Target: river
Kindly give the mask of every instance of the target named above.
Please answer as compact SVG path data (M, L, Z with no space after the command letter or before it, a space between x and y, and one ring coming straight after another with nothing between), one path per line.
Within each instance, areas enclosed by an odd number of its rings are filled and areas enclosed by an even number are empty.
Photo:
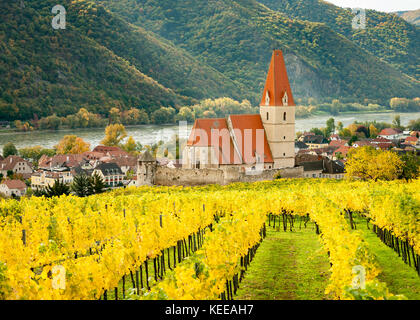
M52 131L16 132L7 132L0 133L0 150L8 142L14 143L17 148L20 148L39 145L46 148L53 148L65 135L74 134L81 137L91 144L92 148L99 144L104 137L104 128L91 128L87 129L80 129ZM132 136L137 141L141 142L143 145L152 144L160 140L167 142L172 138L174 134L179 134L181 138L187 138L193 124L189 124L188 127L179 127L176 125L146 125L127 127L126 129L128 136ZM308 118L296 120L296 132L301 131L307 131L315 127L324 127L327 120L332 117L336 120L336 123L341 121L345 127L352 123L356 120L361 121L369 121L386 122L391 123L397 113L355 113L353 114L344 114L336 116L327 115L315 116ZM398 113L401 117L401 121L402 125L407 125L410 120L416 119L420 118L420 112L414 113Z

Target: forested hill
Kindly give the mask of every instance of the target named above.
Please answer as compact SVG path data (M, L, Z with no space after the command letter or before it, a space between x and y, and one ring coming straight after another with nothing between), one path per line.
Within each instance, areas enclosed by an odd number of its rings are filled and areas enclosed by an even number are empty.
M105 116L113 106L123 110L135 107L150 113L162 106L181 107L205 98L230 97L237 100L248 99L255 105L259 102L273 48L283 49L295 98L311 97L322 100L336 98L362 102L377 102L386 105L392 97L416 97L420 91L420 82L412 77L418 64L418 44L412 42L411 28L404 29L405 39L401 43L395 40L392 22L371 43L378 51L370 50L357 43L356 35L351 37L332 25L293 18L253 0L64 0L59 2L67 9L67 25L65 30L55 30L51 27L52 9L58 2L51 0L0 1L0 120L28 119L54 114L63 116L77 112L82 107ZM409 25L394 14L396 25ZM380 48L392 47L391 52ZM405 61L400 61L400 52Z
M198 0L96 0L136 25L140 25L172 41L177 45L189 51L210 65L231 78L240 82L248 87L256 100L261 92L272 48L279 48L285 51L288 68L294 92L297 97L346 97L380 99L384 101L395 95L414 96L420 91L419 83L381 60L375 55L368 52L324 24L290 19L280 12L271 10L254 0L220 0L216 1Z
M334 5L328 2L320 0L257 0L261 3L274 10L276 10L293 19L299 19L308 21L325 23L335 31L343 35L357 45L376 56L385 60L396 68L420 81L420 29L394 14L390 14L373 10L366 10L366 29L357 30L352 28L352 23L354 16L351 9L345 9ZM419 16L419 10L416 15Z
M22 7L19 1L0 1L0 8L0 98L0 119L6 120L23 119L31 119L35 114L39 117L56 113L61 116L77 112L81 106L94 112L105 114L113 107L124 109L135 107L144 109L149 113L161 106L178 106L195 102L201 98L228 96L238 99L244 95L241 86L214 69L203 64L184 50L178 48L169 42L139 27L131 25L108 12L101 6L88 1L61 1L67 12L67 24L65 30L54 30L51 26L53 15L50 10L57 2L44 0L30 1L25 0Z

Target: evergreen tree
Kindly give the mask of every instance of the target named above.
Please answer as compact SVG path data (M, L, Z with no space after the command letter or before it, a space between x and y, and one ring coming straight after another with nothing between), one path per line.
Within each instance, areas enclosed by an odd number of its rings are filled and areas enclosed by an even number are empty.
M90 195L93 194L91 179L90 177L89 177L85 174L81 174L74 177L73 183L71 187L72 190L77 196L81 197L85 197Z
M94 194L104 193L106 187L105 184L105 183L101 176L100 177L98 173L95 173L91 178L91 187Z
M53 186L47 186L47 187L43 193L46 197L52 197L64 195L69 195L70 193L70 188L63 182L61 182L57 179L54 184Z

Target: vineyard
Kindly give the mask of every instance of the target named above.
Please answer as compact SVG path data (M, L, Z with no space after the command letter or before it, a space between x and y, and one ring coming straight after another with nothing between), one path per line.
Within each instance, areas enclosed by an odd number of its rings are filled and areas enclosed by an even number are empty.
M185 187L147 187L120 189L109 193L82 198L71 196L50 199L34 197L20 200L0 200L0 299L174 299L216 299L233 300L269 231L292 233L312 225L322 245L322 251L329 263L329 274L324 292L330 299L405 299L403 295L389 290L386 283L380 279L381 269L360 227L362 223L368 233L378 238L416 273L420 276L420 180L409 182L357 182L309 179L291 179L248 184L242 183L225 186ZM364 286L354 286L355 270L363 270Z

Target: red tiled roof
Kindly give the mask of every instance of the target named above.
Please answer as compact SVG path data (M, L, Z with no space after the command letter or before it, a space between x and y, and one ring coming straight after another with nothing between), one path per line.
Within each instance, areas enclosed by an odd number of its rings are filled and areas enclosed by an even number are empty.
M239 157L234 148L227 125L226 119L222 118L215 118L211 119L196 119L187 143L188 146L203 147L208 147L213 146L216 153L219 159L219 164L240 164Z
M26 185L23 181L19 180L6 180L1 184L5 184L10 190L13 189L23 190L26 189Z
M379 134L380 136L384 136L395 135L401 133L401 130L390 128L386 128L382 130Z
M14 155L9 155L11 156L5 157L7 158L0 162L0 170L14 170L15 166L20 162L24 162L27 163L32 169L32 164L29 162L18 156Z
M404 140L407 142L417 142L419 139L418 138L414 136L409 136L411 137L408 137Z
M56 155L52 157L42 156L39 161L39 167L42 168L47 168L60 166L65 165L69 167L70 168L78 166L85 158L86 157L82 154L67 154L69 155L63 154L65 155Z
M347 154L352 147L346 146L341 146L340 148L336 150L333 154L333 156L336 156L337 153L341 153L345 158L347 155Z
M271 152L266 136L263 124L260 115L256 114L254 115L230 115L229 118L232 124L232 128L235 135L239 150L241 154L244 163L248 164L252 164L256 162L256 153L262 156L265 163L274 163Z
M343 146L348 142L345 140L332 140L329 144L329 146L338 147Z
M285 63L282 52L281 50L274 50L271 61L261 102L262 106L266 105L266 99L267 91L269 96L270 100L269 106L283 106L282 100L284 96L285 92L287 92L288 100L288 105L293 106L295 105L288 77Z
M110 151L118 151L122 150L121 148L113 146L108 146L98 145L91 151L96 152L106 153Z
M387 143L391 144L393 142L390 140L382 137L378 137L374 139L373 138L372 142L377 143Z

